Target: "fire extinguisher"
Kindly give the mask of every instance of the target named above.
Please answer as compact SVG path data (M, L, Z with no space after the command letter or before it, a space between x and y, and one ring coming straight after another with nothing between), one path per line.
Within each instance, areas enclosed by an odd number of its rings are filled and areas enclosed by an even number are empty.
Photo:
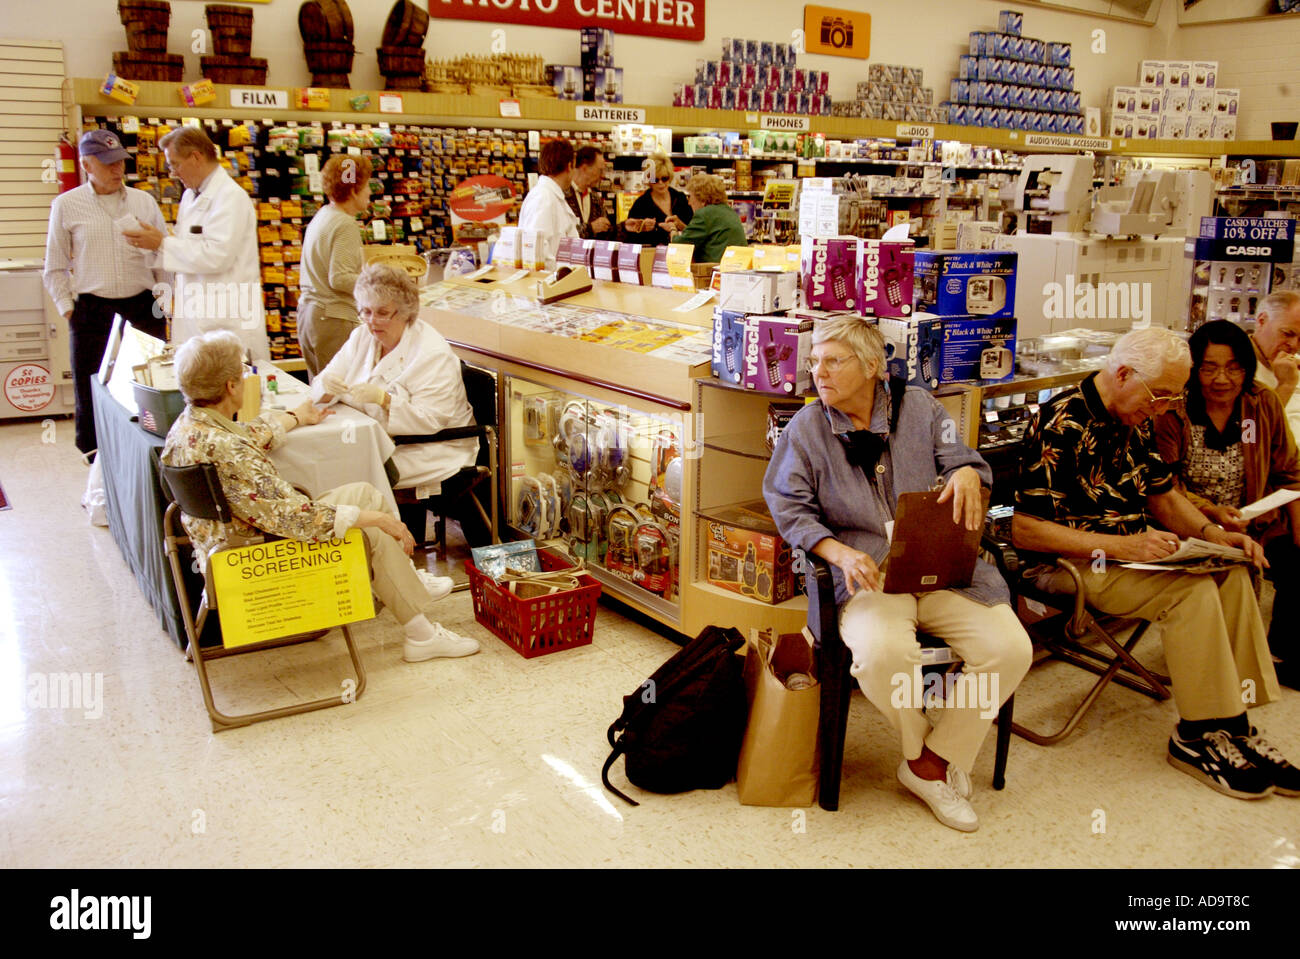
M57 162L59 186L60 193L76 188L80 183L79 171L77 162L78 156L76 147L70 142L65 134L61 136L55 151L55 157Z

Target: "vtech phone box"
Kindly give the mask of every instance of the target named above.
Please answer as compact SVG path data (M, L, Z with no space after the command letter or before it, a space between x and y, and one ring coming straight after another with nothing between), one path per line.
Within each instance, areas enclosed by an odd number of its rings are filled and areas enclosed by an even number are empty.
M715 309L713 320L713 335L711 371L716 378L733 385L739 385L742 379L744 360L746 317L745 312Z
M1009 317L1014 314L1017 253L1005 251L947 252L917 251L914 258L915 295L914 308L940 316L968 316Z
M859 299L858 310L863 316L904 317L912 315L914 298L914 269L915 247L912 240L888 241L874 239L862 239L858 245L857 278Z
M786 395L798 395L806 391L812 384L805 365L810 351L813 320L804 318L766 315L749 315L745 321L745 344L741 385L745 388L756 392Z
M801 273L805 304L812 309L832 311L856 309L861 300L860 284L857 273L858 238L838 236L804 237L801 249Z

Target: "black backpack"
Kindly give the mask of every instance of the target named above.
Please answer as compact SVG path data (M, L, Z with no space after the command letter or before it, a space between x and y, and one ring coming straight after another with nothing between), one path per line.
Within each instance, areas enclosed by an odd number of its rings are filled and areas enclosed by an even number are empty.
M719 789L734 778L747 721L748 705L743 676L743 660L735 654L746 642L736 629L708 626L667 661L633 693L625 697L622 714L609 728L607 736L613 749L602 770L602 782L606 788L633 806L640 805L609 784L608 772L620 754L624 754L627 779L639 787L652 792L670 794L701 788Z

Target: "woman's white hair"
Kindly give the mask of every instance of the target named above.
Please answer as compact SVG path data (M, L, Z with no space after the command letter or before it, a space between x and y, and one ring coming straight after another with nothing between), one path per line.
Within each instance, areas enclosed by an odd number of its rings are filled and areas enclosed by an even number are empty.
M810 342L813 346L826 342L839 342L849 349L861 362L864 372L874 366L876 376L883 380L888 378L884 340L877 328L863 318L853 315L844 315L815 324Z
M197 406L208 406L216 404L224 397L226 385L229 381L242 378L245 347L236 334L227 330L217 330L196 335L185 341L178 349L175 356L174 367L180 389L187 403Z
M354 296L359 308L363 300L371 308L390 307L394 309L399 320L409 325L417 317L420 308L418 289L414 279L406 271L382 262L372 262L364 267L357 279L354 289Z
M1148 380L1159 378L1168 368L1180 368L1185 372L1190 371L1192 363L1190 350L1185 340L1174 331L1158 327L1149 327L1130 331L1119 338L1105 362L1105 368L1113 375L1122 366L1126 366Z

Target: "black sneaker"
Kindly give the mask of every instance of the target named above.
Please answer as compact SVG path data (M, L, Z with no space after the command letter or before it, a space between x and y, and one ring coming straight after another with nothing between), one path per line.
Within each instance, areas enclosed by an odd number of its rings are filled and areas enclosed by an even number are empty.
M1271 777L1275 793L1286 796L1300 796L1300 770L1294 766L1272 745L1258 735L1258 730L1252 725L1249 736L1237 736L1232 739L1248 761Z
M1213 789L1230 796L1245 799L1264 798L1274 791L1273 778L1265 771L1255 766L1237 745L1239 740L1220 730L1207 733L1203 739L1188 741L1181 740L1176 735L1169 740L1167 759L1170 765L1204 782Z

